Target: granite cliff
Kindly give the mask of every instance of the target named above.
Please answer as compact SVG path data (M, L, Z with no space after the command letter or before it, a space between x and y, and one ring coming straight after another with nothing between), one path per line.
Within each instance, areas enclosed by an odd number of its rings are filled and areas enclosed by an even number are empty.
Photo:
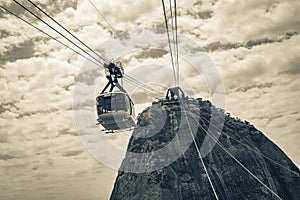
M119 171L110 200L136 200L145 199L158 200L183 200L216 199L213 188L219 199L229 199L233 200L242 199L289 199L300 200L300 179L299 170L283 152L261 132L248 122L232 117L221 109L217 109L208 101L197 99L188 102L188 109L184 112L180 112L180 106L176 104L163 104L163 102L157 102L142 112L138 117L138 126L134 131L128 145L127 153ZM219 145L214 145L211 152L203 158L203 164L207 167L205 172L194 142L190 143L178 158L169 164L154 170L153 166L166 160L163 156L154 158L150 161L146 159L139 160L132 157L129 152L139 153L154 152L164 147L172 141L180 131L187 132L187 121L198 124L194 134L196 144L200 147L207 133L212 112L216 113L215 124L220 118L224 124L218 138ZM150 170L134 172L137 165L147 168L147 165ZM198 113L197 123L190 117ZM227 152L231 154L237 161L232 158ZM182 117L182 115L190 116L188 118ZM210 178L213 186L209 182L208 177ZM245 169L246 167L254 176ZM178 152L175 148L173 152Z

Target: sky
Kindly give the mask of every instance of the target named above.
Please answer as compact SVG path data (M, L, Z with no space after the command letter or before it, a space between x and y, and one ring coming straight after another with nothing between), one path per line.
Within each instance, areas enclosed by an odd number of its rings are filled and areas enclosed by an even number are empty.
M1 87L0 120L0 199L32 199L108 199L117 173L116 168L108 166L95 157L84 143L73 106L74 102L84 105L94 104L94 98L105 83L103 68L97 66L1 9L0 14L0 83ZM233 116L246 120L253 124L275 143L299 166L300 162L299 113L300 81L300 14L300 2L296 0L253 0L249 1L227 0L180 0L178 4L178 20L181 86L192 96L210 99L207 82L213 81L215 77L202 77L213 63L222 80L226 99L225 110ZM125 71L140 81L146 83L163 95L166 89L173 84L171 63L167 43L167 35L157 34L164 26L161 1L133 0L92 0L97 9L103 14L110 25L99 15L89 0L40 0L35 2L75 35L106 58L122 61ZM41 29L66 43L69 43L26 12L12 1L0 0L1 5L34 24ZM137 105L137 114L155 99L147 92L124 83ZM117 148L124 150L130 136L129 132L107 135L99 129L99 139L107 139ZM198 57L195 61L200 63L196 70L187 59L189 52ZM64 31L40 13L38 15L61 31ZM19 1L25 6L36 12L33 6L26 1ZM95 124L96 119L86 120L81 123ZM204 52L207 52L205 59L200 59ZM90 113L94 112L92 107L88 107Z

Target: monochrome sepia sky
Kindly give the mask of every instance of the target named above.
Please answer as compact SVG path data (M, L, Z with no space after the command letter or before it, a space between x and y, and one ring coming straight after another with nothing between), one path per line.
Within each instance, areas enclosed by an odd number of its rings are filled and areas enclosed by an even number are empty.
M80 199L89 200L109 198L117 171L94 159L83 145L76 129L72 105L75 82L98 83L98 89L102 87L106 80L103 76L94 81L80 74L83 67L92 64L65 47L0 9L0 84L1 88L0 115L0 199L12 200L65 199ZM250 0L246 1L232 0L179 0L178 5L178 28L180 36L195 42L190 51L196 54L204 49L213 61L222 79L226 93L226 111L253 124L275 143L299 166L300 162L299 113L300 81L300 0ZM33 0L48 13L93 49L97 49L104 56L111 60L116 55L125 65L125 70L132 73L140 82L153 82L151 86L164 94L166 88L172 86L172 72L157 66L148 71L143 66L151 64L170 66L169 53L163 49L150 50L148 45L136 47L143 41L153 42L154 47L158 40L168 40L143 30L164 28L163 13L160 0L92 0L100 11L113 27L116 39L112 39L113 31L97 13L88 0ZM201 75L201 71L195 72L181 59L181 79L189 81L188 91L193 91L193 96L210 99ZM40 22L29 15L12 1L0 0L0 5L14 12L55 37L61 38ZM137 89L131 93L139 111L153 100L147 92ZM125 146L128 138L120 133L104 136L99 128L99 134L114 141L116 145ZM90 75L96 73L103 74L103 69L93 67ZM132 56L127 47L140 48ZM34 11L33 6L25 0L19 1ZM126 33L137 29L142 36ZM119 39L128 46L124 49L119 43ZM55 25L42 14L37 14L50 23ZM96 120L88 123L96 123Z

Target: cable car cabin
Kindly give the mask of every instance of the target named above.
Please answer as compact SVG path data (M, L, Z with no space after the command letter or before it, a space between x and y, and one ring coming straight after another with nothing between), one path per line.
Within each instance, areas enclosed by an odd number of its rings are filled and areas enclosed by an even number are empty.
M118 130L123 129L130 128L135 125L134 114L134 105L132 101L128 95L126 93L122 92L111 92L107 93L104 93L99 95L96 100L97 100L97 110L98 118L97 120L105 129L110 130Z

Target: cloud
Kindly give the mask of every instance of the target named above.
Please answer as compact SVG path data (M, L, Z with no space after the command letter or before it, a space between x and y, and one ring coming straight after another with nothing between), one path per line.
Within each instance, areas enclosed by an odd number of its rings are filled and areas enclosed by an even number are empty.
M290 74L289 71L297 70L297 60L298 56L295 50L299 47L289 48L299 41L300 37L297 35L281 42L269 43L259 45L249 49L243 47L212 53L213 58L219 67L224 78L224 82L228 92L234 88L239 89L255 87L257 85L263 85L274 82L281 79L281 76L287 75L289 79L294 79L297 73Z
M63 156L70 157L76 156L82 153L82 151L68 151L64 153Z
M281 73L286 73L292 75L298 75L300 72L300 57L298 56L296 56L294 57L290 59L289 59L287 64L282 71L279 72Z
M14 157L10 155L4 155L6 154L2 155L0 153L0 160L7 160L15 158Z
M136 55L134 56L138 59L155 58L153 59L158 58L159 58L169 53L168 52L168 51L160 49L146 49L141 53L138 54L140 55Z
M253 47L266 44L272 43L285 42L283 41L288 40L292 37L296 35L298 35L298 33L294 32L289 32L284 35L285 36L280 36L280 38L276 39L260 38L262 39L252 40L247 41L244 43L224 43L220 42L220 41L207 44L204 48L206 51L211 52L223 50L236 49L242 47L244 47L250 49Z
M118 23L121 21L125 21L132 22L143 16L147 16L148 12L149 13L160 4L160 2L156 2L143 0L138 2L133 0L117 0L115 1L108 1L100 3L99 2L95 2L95 3L100 11L101 10L104 16L108 16L106 17L113 23ZM116 11L118 12L113 12Z
M30 58L34 55L34 50L33 45L34 45L33 41L25 41L17 46L13 46L12 48L5 52L1 55L0 55L2 58L0 62L2 63L0 64L5 64L2 62L13 62L19 59L23 59Z
M299 138L298 131L299 127L296 116L299 112L300 108L297 104L297 99L300 94L296 88L299 87L299 81L294 80L294 81L284 83L284 81L280 81L271 87L255 87L246 91L237 91L228 95L227 98L227 109L234 115L251 122L260 130L262 130L267 136L278 144L281 148L285 150L297 164L299 162L295 156L297 151Z
M228 2L222 1L218 1L213 8L214 12L213 18L209 19L203 28L204 34L212 34L209 40L218 40L228 42L242 42L246 40L254 40L258 38L275 38L279 35L289 32L299 32L300 27L299 24L299 15L296 14L300 6L300 2L290 1L286 1L280 2L263 0L265 1L260 1L232 1Z
M65 11L67 8L71 7L75 9L77 6L77 0L72 0L68 1L60 0L54 1L56 2L49 0L41 0L43 1L36 2L32 1L35 3L40 7L44 8L47 7L47 12L48 12L52 15ZM11 1L9 1L1 0L0 3L4 6L18 15L23 14L26 12L23 8L16 3ZM23 0L19 0L18 2L20 3L31 10L35 11L35 7L30 3Z

